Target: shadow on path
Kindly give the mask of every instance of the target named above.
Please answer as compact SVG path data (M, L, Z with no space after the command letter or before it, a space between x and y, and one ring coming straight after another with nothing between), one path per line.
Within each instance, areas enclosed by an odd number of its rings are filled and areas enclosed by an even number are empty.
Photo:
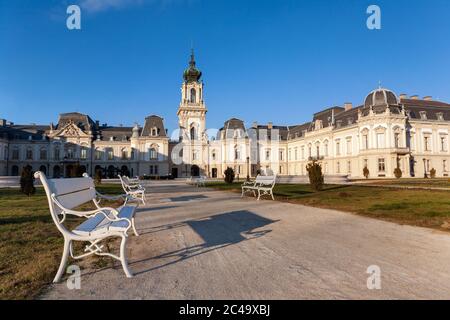
M246 210L225 213L198 220L192 220L184 222L156 227L157 229L146 234L155 232L188 226L201 237L203 243L190 246L176 250L164 253L158 256L146 258L130 263L130 266L152 260L163 259L170 259L170 261L161 264L135 273L140 274L165 267L187 259L192 258L211 251L222 248L245 241L261 237L273 230L263 230L255 231L255 229L261 228L278 221L265 218Z

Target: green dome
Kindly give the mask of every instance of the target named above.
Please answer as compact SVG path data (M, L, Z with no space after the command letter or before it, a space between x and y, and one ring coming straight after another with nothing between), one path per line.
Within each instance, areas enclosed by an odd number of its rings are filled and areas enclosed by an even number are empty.
M184 71L183 76L184 80L187 82L198 82L200 79L202 75L202 72L197 69L194 57L194 54L192 50L191 59L189 63L189 67Z

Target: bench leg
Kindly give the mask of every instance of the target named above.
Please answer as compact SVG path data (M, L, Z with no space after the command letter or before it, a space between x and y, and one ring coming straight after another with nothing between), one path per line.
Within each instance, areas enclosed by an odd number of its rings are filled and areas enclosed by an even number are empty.
M244 189L242 187L241 198L244 196Z
M260 198L261 194L260 195L260 191L258 188L258 195L257 199L259 202Z
M135 224L135 220L134 216L131 220L132 226L133 231L136 236L140 236L139 235L136 229Z
M270 192L272 199L272 200L276 200L274 198L273 191Z
M69 254L71 244L71 240L69 240L65 239L64 244L64 249L62 258L60 264L59 268L53 282L56 283L60 281L65 270L65 268Z
M127 277L129 278L133 277L133 275L130 271L128 267L126 256L126 242L127 238L126 235L123 235L120 247L120 260L124 271Z
M145 193L142 193L141 198L144 205L145 205Z

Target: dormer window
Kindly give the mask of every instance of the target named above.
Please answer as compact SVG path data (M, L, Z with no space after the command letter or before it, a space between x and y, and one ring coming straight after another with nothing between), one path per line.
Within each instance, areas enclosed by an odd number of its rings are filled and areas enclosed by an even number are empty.
M351 117L347 119L348 126L349 124L350 126L353 122L353 117L352 119Z
M426 111L420 111L420 119L423 120L427 120L427 115Z
M157 136L157 129L155 128L153 128L151 132L152 137L153 136Z
M110 139L110 141L114 141L114 136L111 136Z
M440 121L444 121L444 117L442 112L439 112L435 115L437 116L437 120Z

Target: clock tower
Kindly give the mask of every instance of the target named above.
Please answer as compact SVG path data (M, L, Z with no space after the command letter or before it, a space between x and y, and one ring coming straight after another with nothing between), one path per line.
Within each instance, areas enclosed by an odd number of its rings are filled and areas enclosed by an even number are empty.
M206 114L207 110L203 98L203 83L200 79L203 73L197 69L193 50L192 52L188 68L184 71L183 76L184 80L181 89L181 101L178 110L177 115L179 119L180 137L183 140L202 141L206 141L205 129L206 131Z

